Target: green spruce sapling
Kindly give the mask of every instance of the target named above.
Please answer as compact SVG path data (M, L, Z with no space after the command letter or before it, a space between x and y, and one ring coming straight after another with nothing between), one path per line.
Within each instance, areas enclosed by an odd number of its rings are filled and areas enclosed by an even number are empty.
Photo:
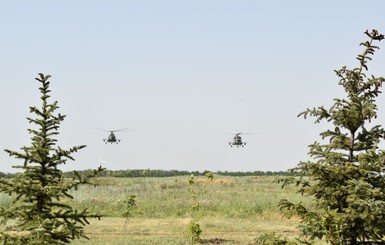
M385 177L385 152L379 149L379 144L385 135L384 129L378 125L370 127L371 121L377 117L377 108L375 100L381 92L380 88L385 80L383 77L366 76L364 70L368 70L367 63L378 47L373 45L373 42L383 40L385 36L374 30L364 32L370 39L360 44L364 47L364 52L357 57L360 67L350 70L345 67L335 72L340 79L339 85L343 87L346 93L346 98L335 99L333 106L328 109L321 107L306 110L298 116L312 116L316 118L315 122L318 123L324 120L332 124L334 128L320 133L322 140L328 139L325 143L316 142L311 145L309 153L313 160L299 163L296 168L290 170L296 174L294 178L283 179L283 187L289 184L295 184L300 194L313 199L316 203L313 208L306 207L300 203L293 203L285 199L280 201L279 206L288 217L296 215L301 218L300 230L301 236L295 242L279 237L273 233L265 234L256 239L256 244L315 244L315 238L324 240L328 243L337 245L374 244L384 244L385 228Z
M73 198L69 192L82 184L87 184L89 179L95 176L104 169L100 167L84 177L76 173L74 179L65 179L59 167L69 160L74 160L72 154L85 147L84 145L76 146L66 150L56 145L59 126L66 116L55 113L58 108L58 102L49 103L50 94L49 81L50 76L41 74L36 79L41 85L39 89L41 94L41 108L30 107L30 112L36 116L34 118L28 117L28 122L36 127L28 130L31 135L31 145L22 147L21 152L5 150L10 156L24 160L24 165L13 166L21 171L14 179L0 179L0 191L14 197L13 205L6 209L0 207L0 221L7 228L0 232L0 241L4 244L65 244L76 238L86 238L83 227L88 224L88 218L101 218L96 214L91 214L86 210L78 211L61 201L66 198Z
M374 244L385 244L385 152L378 147L385 136L385 130L379 125L372 125L377 113L376 97L381 93L380 89L385 79L381 77L368 76L364 72L368 70L367 62L371 60L375 50L380 49L373 43L383 40L384 36L375 30L365 32L369 40L360 44L364 47L364 52L358 56L359 66L350 70L345 67L335 72L340 79L339 85L343 86L347 97L334 100L334 104L328 109L321 107L306 110L298 115L306 117L310 116L315 117L315 123L325 121L332 124L333 128L320 133L323 142L316 142L310 145L309 155L313 160L299 163L297 167L291 170L296 174L296 178L286 180L283 184L295 183L298 187L301 194L312 198L316 201L314 209L307 208L300 203L295 204L287 200L281 200L279 206L289 216L293 214L298 215L302 220L300 227L302 235L302 243L308 244L316 238L325 240L329 243L337 245Z

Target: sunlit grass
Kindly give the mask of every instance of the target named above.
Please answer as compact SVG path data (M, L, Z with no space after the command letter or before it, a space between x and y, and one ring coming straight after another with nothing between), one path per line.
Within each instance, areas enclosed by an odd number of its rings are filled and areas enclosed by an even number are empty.
M151 245L155 244L162 245L183 245L188 244L188 239L186 235L186 230L189 219L185 218L131 218L126 225L124 218L108 217L100 221L94 220L87 228L87 234L91 240L77 240L72 244L102 245L106 244L117 245ZM205 241L220 239L225 245L242 244L252 244L257 236L265 232L269 232L273 231L291 237L296 234L295 226L299 223L295 219L289 220L274 215L272 216L263 216L255 218L220 218L222 219L206 217L201 221L203 231L202 238Z
M94 179L96 186L92 185L82 186L76 191L70 193L75 198L64 201L79 210L87 209L92 213L97 213L103 216L101 220L90 220L91 224L85 227L90 240L77 240L72 244L131 244L135 245L170 244L187 244L187 225L190 220L192 202L188 182L190 176L178 176L180 177L157 178L114 178L106 177ZM293 188L282 188L277 182L275 177L228 177L216 176L212 182L208 181L205 177L195 177L196 185L202 191L198 198L204 215L200 222L203 230L202 239L207 241L219 239L225 244L253 244L254 239L259 235L265 232L272 232L291 237L297 233L295 228L299 221L295 218L290 220L283 218L276 204L282 199L287 199L297 202L301 201L306 205L311 205L311 201L297 194ZM126 211L124 200L131 195L135 195L137 206L132 212L132 216L127 222L122 216ZM0 194L0 207L11 205L12 200L9 196Z
M181 177L159 178L134 178L130 179L126 178L98 178L96 181L98 186L81 186L78 191L73 192L74 199L67 201L77 209L82 209L86 208L90 211L99 213L105 216L112 217L120 217L124 212L124 204L123 202L128 195L136 195L137 209L133 211L133 215L137 217L157 218L168 217L188 217L191 205L190 201L191 199L188 189L188 176ZM266 212L277 212L276 205L280 199L300 200L304 202L308 202L290 189L283 189L276 182L274 177L218 177L211 183L202 178L197 178L197 182L207 191L201 197L201 205L207 216L219 217L249 217L253 215L259 215Z

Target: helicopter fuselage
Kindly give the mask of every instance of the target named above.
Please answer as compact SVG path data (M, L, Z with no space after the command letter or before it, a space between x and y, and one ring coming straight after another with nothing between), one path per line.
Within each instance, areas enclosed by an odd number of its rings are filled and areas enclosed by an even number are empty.
M106 143L104 144L111 143L111 144L114 143L118 144L120 141L120 139L117 139L113 132L111 132L107 139L104 139L102 140Z
M239 146L244 147L246 144L246 142L243 142L241 136L240 138L239 134L236 134L232 142L229 142L229 144L232 148L233 145L239 147Z

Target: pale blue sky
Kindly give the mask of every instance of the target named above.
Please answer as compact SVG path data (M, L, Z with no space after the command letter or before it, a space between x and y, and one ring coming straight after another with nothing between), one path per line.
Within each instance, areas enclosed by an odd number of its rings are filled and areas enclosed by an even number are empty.
M28 106L39 105L38 83L33 80L39 72L52 75L52 99L59 101L60 113L67 115L60 131L59 145L65 147L86 144L87 148L74 155L76 162L68 162L65 170L94 168L99 165L98 154L108 169L129 169L148 168L155 169L252 171L283 170L294 167L299 161L307 159L308 145L318 139L321 128L310 120L297 119L297 114L308 107L331 104L332 99L343 94L333 70L345 65L351 68L357 65L356 57L362 50L358 44L365 39L363 32L367 29L377 28L380 32L385 33L384 1L223 1L154 1L0 1L1 50L0 55L1 74L0 97L2 119L0 149L17 150L30 142L26 117L30 116ZM385 76L385 46L380 42L381 48L370 64L369 74ZM116 134L123 141L118 145L105 145L101 140L109 135L93 128L117 129L124 128L139 130ZM230 148L227 142L232 140L231 132L259 132L264 134L244 135L248 145L243 149ZM9 157L1 150L0 155L0 172L13 171L11 166L23 162ZM380 98L379 124L385 120L385 98Z

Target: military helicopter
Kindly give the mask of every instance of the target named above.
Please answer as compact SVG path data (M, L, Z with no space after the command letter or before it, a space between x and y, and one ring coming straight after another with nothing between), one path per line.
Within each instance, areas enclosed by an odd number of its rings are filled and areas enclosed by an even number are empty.
M247 143L248 142L243 142L241 136L239 135L243 134L241 135L252 134L256 134L254 133L244 133L240 132L235 134L233 135L235 135L232 142L228 142L231 147L235 146L240 147L238 146L244 147Z
M107 139L103 139L103 140L105 143L105 144L109 143L113 144L114 143L118 144L121 140L117 138L116 137L114 133L114 132L125 131L136 131L134 130L128 130L125 128L121 129L115 130L110 130L98 129L100 130L108 132L110 132L110 133Z

